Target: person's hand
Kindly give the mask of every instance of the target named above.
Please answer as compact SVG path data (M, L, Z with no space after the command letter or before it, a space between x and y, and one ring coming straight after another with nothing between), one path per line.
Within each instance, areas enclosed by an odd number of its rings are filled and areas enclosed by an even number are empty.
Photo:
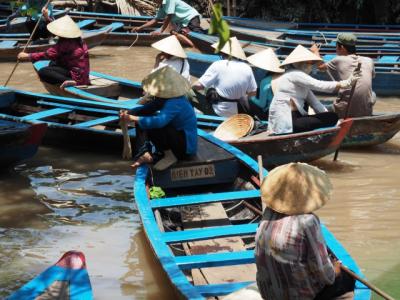
M137 27L133 27L131 30L131 32L137 32L141 31L141 27L139 26Z
M30 59L30 57L28 53L24 52L20 52L17 57L19 61L29 61Z
M162 34L158 31L153 31L149 34L152 36L157 36Z
M60 87L62 89L67 88L65 87L76 86L77 84L77 82L73 80L67 80L63 82Z
M127 111L128 110L120 110L119 112L119 116L120 120L126 122L130 122L130 116Z
M361 70L354 70L353 72L348 79L340 81L339 80L339 84L340 88L345 89L351 88L356 82L358 80L361 78Z
M310 51L317 55L318 56L320 56L319 51L320 46L319 44L315 44L315 43L310 47Z
M340 275L341 271L341 265L342 265L341 261L337 260L333 262L333 264L335 272L336 277Z
M48 9L46 6L44 7L43 7L41 11L43 16L46 20L49 18Z

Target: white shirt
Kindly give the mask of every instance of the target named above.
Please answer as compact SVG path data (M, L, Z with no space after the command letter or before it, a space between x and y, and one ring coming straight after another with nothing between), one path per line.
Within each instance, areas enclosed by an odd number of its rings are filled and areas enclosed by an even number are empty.
M171 67L179 73L186 79L190 82L190 68L189 64L187 60L179 57L172 56L171 58L162 60L157 68L153 69L152 72L166 66L170 66Z
M257 90L257 85L251 68L247 63L235 60L221 60L213 63L209 67L199 80L199 83L206 88L214 87L219 95L227 99L243 101L247 107L247 93L253 92ZM213 108L216 114L224 117L228 117L238 113L237 103L231 102L220 102L216 104L213 104Z
M305 101L313 108L316 113L328 111L327 110L324 105L322 105L312 92L312 90L323 92L333 92L336 88L338 82L332 81L321 81L313 78L302 71L298 70L289 70L278 79L278 87L270 106L268 124L268 130L275 134L292 133L293 131L291 109L290 100L292 99L298 110L302 115L308 115L304 108Z

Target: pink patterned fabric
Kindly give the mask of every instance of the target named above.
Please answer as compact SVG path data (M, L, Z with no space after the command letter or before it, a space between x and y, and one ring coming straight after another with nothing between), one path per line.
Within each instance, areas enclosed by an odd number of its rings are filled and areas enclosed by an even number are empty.
M314 299L317 293L323 289L325 285L333 284L335 277L334 267L329 258L324 238L323 238L318 217L313 214L308 214L288 216L273 211L267 208L264 212L263 220L261 222L256 235L256 248L255 252L257 269L257 283L261 294L264 299L273 300L300 300Z
M41 60L50 60L54 62L59 66L69 70L72 80L76 81L78 85L90 85L89 77L89 73L90 69L88 48L85 42L80 39L65 39L61 38L56 45L48 49L44 52L31 53L30 56L31 61L34 62Z

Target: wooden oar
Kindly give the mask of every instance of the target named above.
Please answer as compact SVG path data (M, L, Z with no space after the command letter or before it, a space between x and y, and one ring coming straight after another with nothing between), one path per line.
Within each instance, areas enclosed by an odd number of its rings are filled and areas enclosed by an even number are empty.
M42 19L43 15L42 13L36 23L34 28L29 38L22 51L23 52L24 52L31 42L34 35ZM7 86L14 73L18 66L20 61L19 60L17 57L17 61L14 67L4 85L5 86ZM47 8L50 3L53 0L48 0L44 7Z
M263 163L262 156L260 155L257 156L258 166L259 173L260 187L261 187L262 182L264 178L263 171L264 170L263 167ZM266 206L262 200L262 210L264 211L266 207ZM261 214L262 216L262 213Z
M132 150L129 133L128 130L128 124L126 121L121 119L120 124L122 130L123 136L124 145L123 148L122 158L125 159L129 160L132 159Z
M351 103L351 101L353 97L355 91L355 87L356 87L357 82L356 80L352 87L350 93L349 98L348 100L345 114L344 119L347 119L348 117L349 110ZM334 156L333 161L336 161L339 153L340 148L340 144L338 148L336 151ZM361 67L361 63L359 62L355 70L356 71L360 71Z
M341 264L340 266L342 271L346 272L347 273L351 276L358 281L362 283L373 291L379 295L383 298L389 300L396 300L390 296L375 286L371 284L346 267L345 266Z

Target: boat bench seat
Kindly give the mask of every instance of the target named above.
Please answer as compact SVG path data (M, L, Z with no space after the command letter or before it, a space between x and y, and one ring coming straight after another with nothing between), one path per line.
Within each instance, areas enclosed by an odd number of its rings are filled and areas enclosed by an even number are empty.
M82 90L89 93L108 98L118 99L121 93L121 88L119 84L119 83L103 78L101 78L90 75L90 83L92 83L88 86L86 86L78 87Z
M115 116L115 115L113 116L108 116L80 123L74 125L74 127L84 128L85 127L92 127L94 126L106 124L112 122L117 121L119 120L119 116Z
M77 25L78 25L80 29L83 29L88 27L96 23L96 20L92 19L84 19L86 20L82 20L78 22L77 21Z
M380 63L394 63L399 62L399 58L400 58L399 56L383 56L379 58L377 62Z
M43 119L52 116L54 116L71 112L72 111L71 109L59 108L55 108L47 110L31 114L21 118L22 120L27 121L33 121Z
M9 40L3 40L5 41L0 41L0 48L11 48L16 46L18 42L19 41Z

